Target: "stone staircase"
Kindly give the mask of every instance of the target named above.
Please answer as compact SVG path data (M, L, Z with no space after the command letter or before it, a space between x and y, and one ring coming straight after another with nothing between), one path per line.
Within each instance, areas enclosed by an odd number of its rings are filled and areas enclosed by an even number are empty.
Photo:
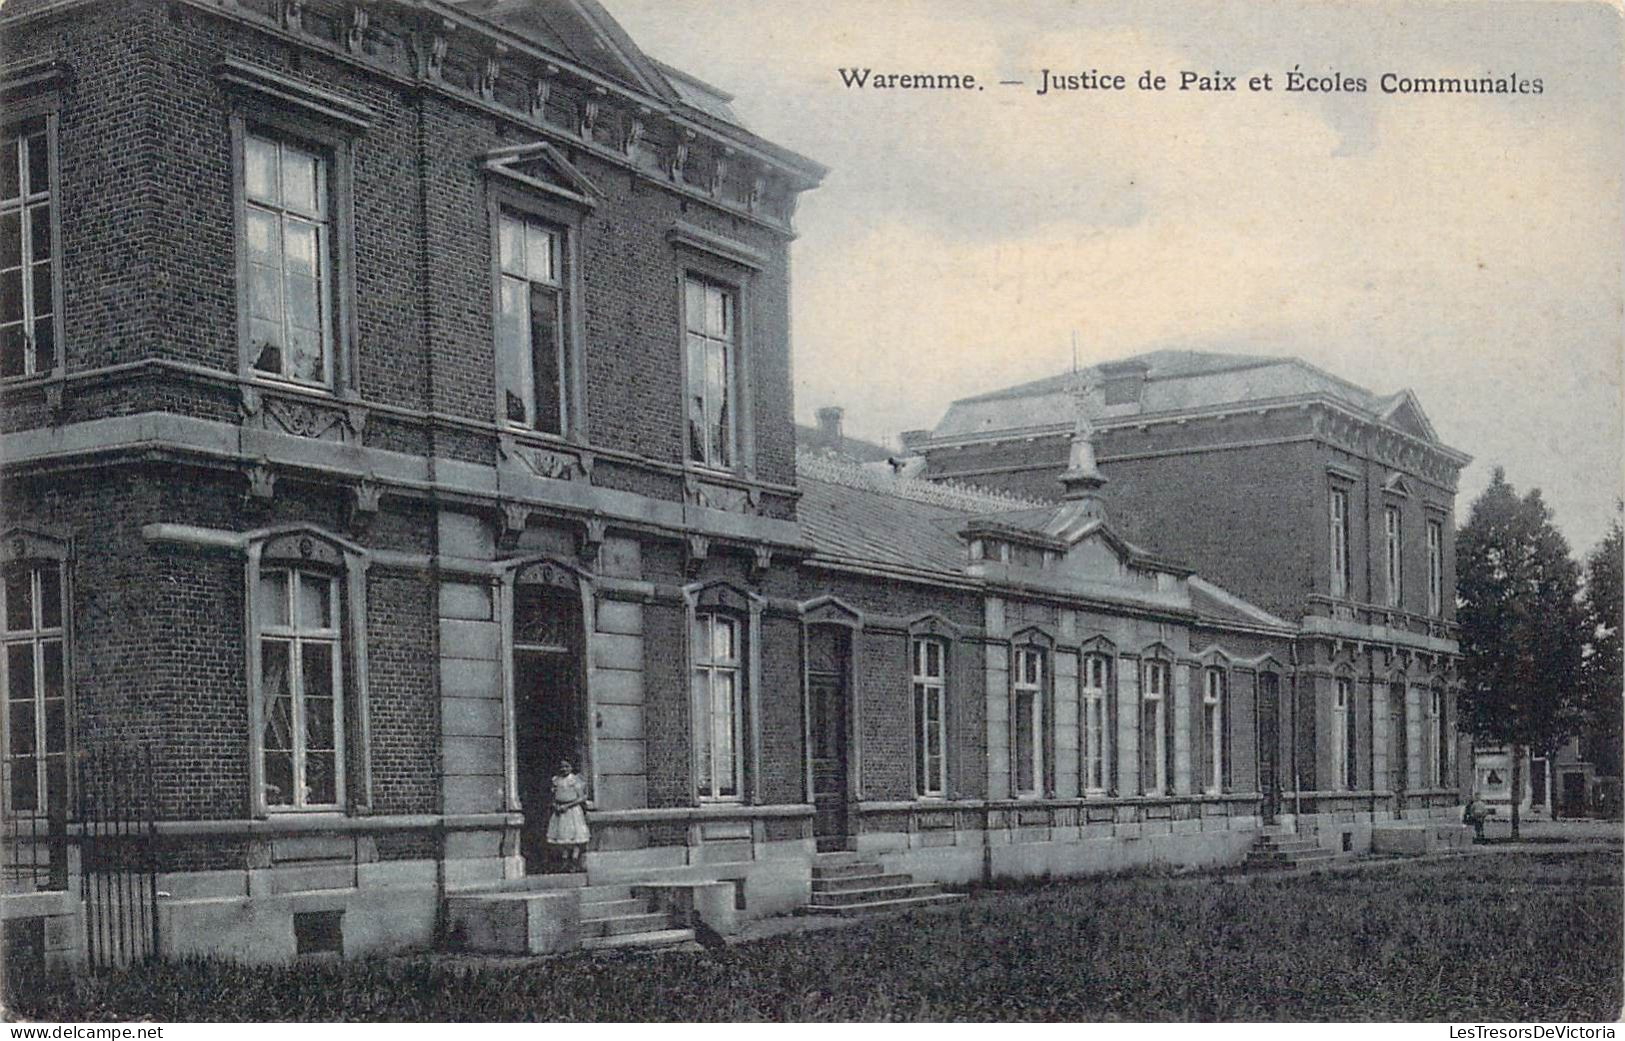
M1249 851L1243 865L1244 871L1251 872L1321 867L1331 863L1337 854L1334 850L1322 847L1313 841L1290 833L1261 835Z
M942 904L963 899L961 894L944 893L937 884L915 882L911 874L887 873L876 863L862 859L859 854L850 852L817 853L812 867L811 900L800 913L849 917Z
M630 884L585 885L580 891L580 923L581 949L588 950L671 947L695 941L696 931L673 923L671 912L654 910L652 896L635 894Z

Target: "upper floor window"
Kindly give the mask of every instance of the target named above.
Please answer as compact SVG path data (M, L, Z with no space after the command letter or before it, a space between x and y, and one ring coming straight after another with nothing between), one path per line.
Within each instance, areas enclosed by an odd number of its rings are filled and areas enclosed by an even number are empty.
M1355 743L1355 712L1354 681L1346 677L1338 677L1335 681L1335 696L1332 717L1332 749L1333 757L1332 772L1333 788L1343 790L1357 790Z
M342 805L344 796L342 628L337 583L331 575L295 568L266 568L259 573L256 608L260 672L259 693L263 711L260 747L265 806L282 809L330 809Z
M735 401L738 340L737 333L738 302L735 290L690 275L684 281L687 373L687 397L688 457L691 461L718 468L728 468L734 464L736 439Z
M1082 769L1083 787L1086 793L1104 793L1109 787L1108 683L1110 672L1110 660L1103 654L1088 654L1083 657L1081 690L1082 706Z
M1019 796L1037 796L1042 793L1044 716L1043 701L1045 666L1045 650L1038 647L1019 647L1015 655L1015 672L1012 687L1013 694L1015 773L1015 794Z
M1329 526L1331 596L1346 597L1350 592L1349 531L1348 495L1344 489L1334 488L1330 490L1330 503Z
M701 799L739 799L741 794L743 663L739 621L722 614L701 613L694 616L692 635L692 689L697 792Z
M912 679L915 705L916 735L916 775L919 795L939 797L946 793L946 703L946 645L941 639L917 636L911 643Z
M1435 520L1428 520L1426 527L1427 554L1428 564L1428 614L1437 617L1443 615L1444 573L1443 545L1444 536L1442 523Z
M507 423L552 434L565 435L571 421L568 404L571 376L565 329L564 235L560 229L531 217L504 210L500 214L498 241L500 276L498 331L498 372L502 393L502 416Z
M8 565L0 591L0 622L3 626L4 655L0 657L0 687L5 691L0 713L3 732L3 808L9 816L44 813L54 800L66 795L67 703L62 567L58 560Z
M1222 791L1224 780L1224 702L1227 691L1227 675L1222 669L1213 668L1205 671L1202 710L1202 787L1208 794Z
M1385 506L1386 605L1390 607L1400 607L1402 602L1402 525L1400 508L1394 505Z
M1167 662L1154 660L1145 662L1142 693L1141 740L1142 788L1145 792L1159 794L1167 791L1169 776L1168 770L1169 760L1167 745L1170 733L1167 715L1167 704L1170 693L1170 667Z
M254 374L301 384L325 387L334 383L334 296L329 162L325 156L305 146L251 130L243 137L243 252L245 257L248 360Z
M50 140L45 119L38 119L5 129L0 144L0 379L51 372L56 360L54 255L51 214Z

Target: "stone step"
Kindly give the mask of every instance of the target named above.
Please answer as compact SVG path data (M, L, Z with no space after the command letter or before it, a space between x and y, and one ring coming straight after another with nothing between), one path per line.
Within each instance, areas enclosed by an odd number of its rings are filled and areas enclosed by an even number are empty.
M857 862L824 866L815 863L812 868L812 877L815 880L858 877L883 874L883 870L878 864Z
M837 866L860 862L862 854L852 851L825 851L815 853L813 862L814 866Z
M606 936L586 937L581 942L581 949L588 950L639 948L665 948L695 941L694 929L664 929L645 932L626 933Z
M583 918L580 923L583 937L608 936L658 931L672 926L669 915L664 912L646 912L642 913L603 917Z
M1318 848L1318 844L1314 840L1303 838L1297 838L1285 839L1265 836L1255 843L1255 849L1295 850Z
M949 903L964 899L963 894L937 893L929 895L866 902L855 904L828 904L810 903L801 910L805 914L823 914L847 917L886 913Z
M460 886L448 887L448 894L463 895L504 892L540 892L567 889L582 889L586 884L585 874L576 873L558 873L554 874L534 874L511 879L481 881Z
M1293 868L1318 866L1331 862L1336 856L1335 851L1321 849L1313 851L1293 854L1262 854L1256 851L1250 853L1243 866L1249 870L1284 870Z
M813 894L905 884L913 881L913 875L898 873L886 874L876 869L873 874L847 876L832 878L814 878L812 882Z
M884 901L910 897L935 895L941 892L940 886L932 883L909 883L870 888L829 891L813 891L812 901L821 906L842 906L870 902Z
M641 914L648 911L649 905L646 898L630 898L623 900L614 900L581 903L581 912L584 918L608 918L631 914Z
M579 891L582 904L624 900L631 897L630 884L601 884L585 886Z

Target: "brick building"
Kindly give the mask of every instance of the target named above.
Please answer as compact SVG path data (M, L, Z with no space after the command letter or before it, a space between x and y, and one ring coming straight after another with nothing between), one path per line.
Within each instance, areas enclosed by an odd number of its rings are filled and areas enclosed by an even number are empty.
M1470 457L1441 443L1414 394L1404 390L1382 397L1295 358L1163 350L1101 365L1080 375L1091 389L1084 406L1096 431L1100 472L1110 480L1113 517L1127 534L1296 625L1294 692L1283 704L1283 724L1296 736L1273 773L1266 770L1267 797L1292 804L1303 827L1444 805L1472 785L1471 750L1455 726L1454 496L1458 474ZM953 402L936 429L904 435L907 445L926 459L922 475L1030 495L1053 495L1066 458L1077 376L1069 373Z
M1376 623L1333 595L1324 612L1283 615L1279 596L1249 604L1171 561L1192 546L1149 543L1109 517L1091 467L1075 465L1057 503L894 480L796 450L789 375L787 250L797 195L818 185L823 168L742 128L721 91L646 57L593 0L382 0L350 4L283 0L10 0L0 14L5 151L0 156L0 530L5 813L11 823L75 805L82 764L111 749L149 750L160 949L271 961L331 948L350 954L450 942L517 951L679 937L689 912L717 927L829 897L814 880L817 851L839 849L928 883L1148 863L1233 863L1282 810L1279 762L1335 761L1333 731L1294 723L1318 698L1301 676L1334 676ZM555 874L542 840L559 760L583 775L593 836L585 876ZM91 902L74 883L0 897L4 918L44 922L44 948L71 957ZM1321 807L1328 841L1365 844L1386 795L1363 790ZM1433 485L1375 486L1344 462L1351 500L1383 494L1425 512ZM72 819L65 870L89 874L94 842Z

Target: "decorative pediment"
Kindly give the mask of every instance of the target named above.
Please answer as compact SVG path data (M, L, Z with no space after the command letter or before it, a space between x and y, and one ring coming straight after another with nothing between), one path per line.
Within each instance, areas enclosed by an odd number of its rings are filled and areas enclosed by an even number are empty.
M326 531L310 526L271 530L261 537L260 560L264 563L281 562L308 566L317 565L332 568L342 567L347 554L361 555L361 548Z
M1208 668L1229 669L1232 664L1232 657L1217 645L1209 645L1208 647L1197 653L1196 657L1200 664Z
M484 165L485 170L520 186L545 193L583 207L594 207L604 196L603 192L565 157L555 146L546 142L535 142L529 144L496 149L486 154Z
M1055 645L1056 641L1055 635L1044 625L1028 625L1012 634L1011 641L1012 645L1033 646L1039 646L1052 649Z
M943 615L933 612L928 612L914 617L908 621L908 629L911 635L920 636L937 636L950 639L960 636L961 628Z
M1172 662L1177 659L1177 654L1169 645L1158 639L1143 647L1139 652L1139 656L1144 659L1150 659L1163 660Z
M70 544L67 540L33 529L15 526L6 530L0 538L0 563L10 563L21 560L66 559L69 555Z
M1400 473L1392 473L1383 481L1383 490L1390 494L1402 497L1410 497L1411 493L1410 485Z
M506 562L513 573L515 583L522 585L536 585L573 590L579 589L585 575L571 562L550 555L514 559Z
M1401 392L1391 405L1383 412L1382 417L1387 423L1411 435L1432 442L1438 441L1436 433L1414 394L1409 389Z
M821 624L840 625L856 629L863 628L863 614L836 597L826 595L804 602L799 606L803 622L808 625Z
M1118 649L1115 643L1103 635L1097 635L1081 641L1079 649L1082 654L1098 654L1113 657L1117 656Z
M695 609L718 609L739 613L747 613L755 603L759 603L761 598L750 591L725 580L715 580L688 586L684 590L685 597Z

